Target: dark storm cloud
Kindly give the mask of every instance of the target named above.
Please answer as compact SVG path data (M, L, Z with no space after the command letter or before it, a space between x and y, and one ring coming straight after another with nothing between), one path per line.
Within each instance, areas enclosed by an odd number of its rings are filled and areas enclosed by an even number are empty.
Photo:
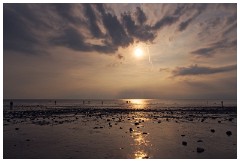
M107 13L102 15L103 23L107 31L107 33L111 38L113 44L117 46L127 47L130 43L133 43L133 38L129 37L125 31L123 27L117 18L117 16L111 14L111 13Z
M167 16L163 18L159 21L153 26L153 29L156 30L163 28L163 27L168 26L174 24L177 20L178 22L179 17L177 16Z
M193 16L182 22L180 24L178 28L179 31L184 31L194 19L195 19L207 8L207 4L197 4L193 7L196 11L196 12Z
M88 26L93 36L98 38L103 36L103 34L100 29L97 23L97 18L93 9L90 4L84 4L85 15L88 19L87 18Z
M195 65L191 65L193 66L185 67L178 67L174 70L172 72L173 75L176 76L180 76L197 75L201 75L212 74L226 72L232 71L237 69L237 65L233 65L220 67L207 67Z
M65 47L78 51L83 51L87 52L94 51L98 51L104 53L111 53L117 50L114 47L102 45L95 45L88 43L85 42L84 40L85 40L84 36L79 33L76 29L72 28L68 27L70 28L65 29L62 33L62 34L57 37L54 37L50 42L55 45L65 46Z
M141 21L141 25L137 25L136 23L130 14L131 13L125 13L121 15L123 24L127 31L129 35L137 39L138 40L145 42L148 41L152 41L156 36L155 32L154 32L151 30L149 25L145 24L144 23L143 25L144 21ZM139 17L136 18L139 19ZM138 19L137 21L139 21Z
M11 5L7 4L4 4L3 17L3 47L4 51L7 50L16 51L29 54L34 54L44 52L41 48L41 42L38 36L35 32L32 31L32 27L46 28L48 24L46 24L39 19L35 18L38 16L31 9L29 5L25 5L21 4L17 5L15 4Z
M141 8L139 7L136 8L137 12L136 10L135 14L137 18L137 22L141 25L144 24L147 20L147 18L145 14Z
M176 23L179 19L190 7L190 5L182 4L178 5L177 6L173 13L169 15L165 15L163 18L156 22L154 26L152 27L154 30L158 30L163 28L163 27L172 25Z
M56 14L60 16L61 19L62 17L63 22L67 24L68 25L70 23L77 25L82 25L84 24L85 26L85 22L73 13L73 7L77 4L69 4L65 3L61 3L59 4L50 4L50 6L54 8L56 13Z
M237 44L237 40L230 40L230 41L225 39L224 40L218 41L210 44L206 47L202 48L200 48L191 52L191 54L198 56L209 57L213 56L217 51L217 50L221 49L236 48Z
M62 34L52 39L50 42L56 45L60 45L76 50L86 51L90 51L90 46L88 45L84 42L84 38L76 29L72 28L67 28L69 29L65 29Z

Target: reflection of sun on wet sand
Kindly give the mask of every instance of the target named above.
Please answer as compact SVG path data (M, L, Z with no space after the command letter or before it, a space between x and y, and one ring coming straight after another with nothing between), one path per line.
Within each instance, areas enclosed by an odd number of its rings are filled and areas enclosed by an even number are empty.
M146 109L137 108L127 109L105 109L72 107L72 108L56 108L41 110L37 109L17 110L4 110L4 124L3 129L4 145L3 154L4 158L236 158L237 156L237 132L236 107L216 108L205 108ZM127 106L139 105L134 101L132 101Z

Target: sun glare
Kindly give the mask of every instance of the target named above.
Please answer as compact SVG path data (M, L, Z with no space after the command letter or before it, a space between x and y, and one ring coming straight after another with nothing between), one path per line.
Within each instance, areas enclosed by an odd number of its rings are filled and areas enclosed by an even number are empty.
M141 58L143 55L143 50L139 47L138 47L134 50L134 54L137 58Z

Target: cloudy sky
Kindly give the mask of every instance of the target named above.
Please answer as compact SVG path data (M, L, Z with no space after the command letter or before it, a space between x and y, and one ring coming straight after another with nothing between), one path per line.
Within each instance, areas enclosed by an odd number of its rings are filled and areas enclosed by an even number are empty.
M232 4L3 4L3 98L138 98L199 99L237 99L237 4Z

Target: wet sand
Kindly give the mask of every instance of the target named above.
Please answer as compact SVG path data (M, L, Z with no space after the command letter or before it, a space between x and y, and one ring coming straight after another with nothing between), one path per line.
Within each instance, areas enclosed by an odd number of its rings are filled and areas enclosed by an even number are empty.
M105 158L112 159L140 158L161 159L200 159L204 158L208 159L212 158L217 159L232 159L237 158L237 118L236 107L220 108L221 107L209 108L180 108L153 109L149 110L141 109L116 109L78 108L41 109L15 110L5 110L3 120L3 157L6 159L27 159L31 158L36 159L53 159L66 159L70 158L81 159L101 159Z

